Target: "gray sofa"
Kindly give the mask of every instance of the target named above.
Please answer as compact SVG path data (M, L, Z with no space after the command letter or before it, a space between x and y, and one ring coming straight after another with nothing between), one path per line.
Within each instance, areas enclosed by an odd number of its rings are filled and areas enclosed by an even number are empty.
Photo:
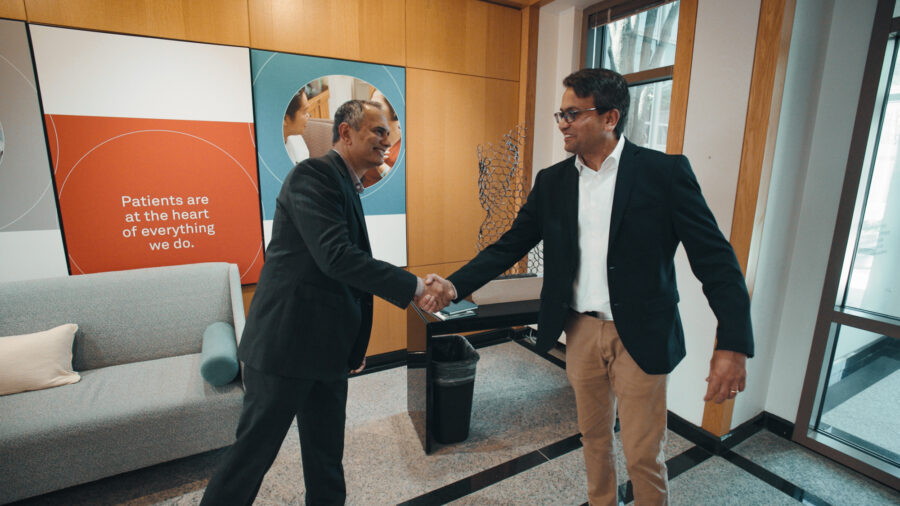
M240 378L222 387L211 387L200 375L202 336L207 325L220 320L233 324L239 337L245 320L237 266L225 263L202 263L7 283L0 283L0 336L28 334L71 322L79 325L74 344L73 367L83 376L79 383L0 397L0 503L5 503L170 460L232 444L244 393Z

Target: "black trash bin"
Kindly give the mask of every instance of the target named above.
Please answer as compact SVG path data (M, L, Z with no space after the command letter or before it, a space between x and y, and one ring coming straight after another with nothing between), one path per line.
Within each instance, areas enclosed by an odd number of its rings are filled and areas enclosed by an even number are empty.
M477 352L465 337L458 335L432 337L432 356L433 372L435 429L433 434L436 441L443 444L457 443L465 440L468 436L470 424L476 366L479 356Z

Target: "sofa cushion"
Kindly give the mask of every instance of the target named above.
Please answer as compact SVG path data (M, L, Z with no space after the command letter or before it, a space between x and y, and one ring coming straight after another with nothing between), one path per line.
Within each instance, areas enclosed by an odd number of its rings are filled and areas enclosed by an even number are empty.
M239 369L235 332L233 327L225 322L215 322L207 327L203 335L201 375L206 381L215 386L220 386L231 382L237 374Z
M80 381L80 376L72 370L72 349L75 333L78 328L77 324L66 324L44 331L21 335L0 337L0 396L27 391L37 390L70 384Z
M26 392L0 397L0 462L16 462L0 473L0 503L6 502L111 475L229 445L233 440L244 392L239 380L218 388L210 385L200 377L201 354L193 354L114 366L83 372L81 382L62 388Z

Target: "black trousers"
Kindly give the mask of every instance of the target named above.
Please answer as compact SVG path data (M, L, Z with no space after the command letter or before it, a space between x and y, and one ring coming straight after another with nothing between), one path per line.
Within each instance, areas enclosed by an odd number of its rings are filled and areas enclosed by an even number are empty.
M275 376L244 366L245 395L235 443L227 450L223 461L207 486L201 505L251 505L256 496L266 473L275 459L292 421L296 416L298 424L307 505L321 505L344 504L346 495L342 463L347 393L347 377L332 382Z

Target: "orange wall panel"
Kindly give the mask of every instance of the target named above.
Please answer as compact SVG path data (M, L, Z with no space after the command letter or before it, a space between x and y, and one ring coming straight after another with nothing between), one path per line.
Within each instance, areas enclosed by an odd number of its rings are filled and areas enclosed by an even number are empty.
M248 46L250 41L246 0L25 0L29 22L84 28L105 31L241 46Z
M408 0L406 35L408 67L444 71L518 81L519 75L522 14L518 9L474 0Z
M24 0L0 0L0 18L5 18L22 20L26 20L26 14Z
M408 262L411 267L466 261L474 256L478 231L485 216L478 199L478 165L476 146L487 143L498 144L506 133L516 125L518 113L518 83L508 81L414 69L407 69L407 120L409 132L407 187L407 216Z
M404 0L249 0L251 45L255 48L403 66L406 60L404 33L405 18Z

